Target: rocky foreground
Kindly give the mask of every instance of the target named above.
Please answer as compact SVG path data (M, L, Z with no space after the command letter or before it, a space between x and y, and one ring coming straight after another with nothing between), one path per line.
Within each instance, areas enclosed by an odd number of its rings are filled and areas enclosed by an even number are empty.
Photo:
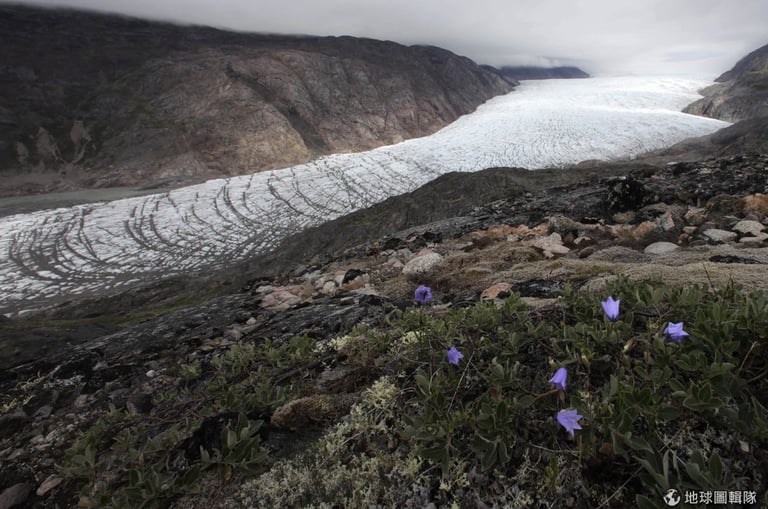
M320 434L357 421L361 407L376 414L371 391L390 391L405 367L385 354L401 313L417 310L412 291L420 284L430 286L434 299L421 311L437 320L489 300L539 323L555 323L565 315L571 287L587 297L602 296L620 276L633 280L657 280L673 286L723 288L732 283L768 291L768 155L747 155L659 167L630 165L572 171L568 185L560 173L542 173L537 185L525 190L513 169L479 172L453 203L446 190L455 190L448 175L417 191L295 236L279 253L253 260L231 274L197 282L170 282L111 301L76 303L31 319L2 322L4 370L0 375L0 453L5 459L0 467L0 507L101 507L111 495L129 505L141 499L172 507L260 506L237 488L272 468L291 479L286 461L318 442ZM634 507L636 493L621 493L620 485L639 481L622 467L606 477L606 491L589 495L568 490L548 495L570 507L593 507L602 502L618 507ZM748 485L762 498L768 483L767 443L756 438L724 460L734 472L752 476ZM425 452L417 463L394 470L420 472L421 487L402 500L414 506L446 503L444 485L424 480L440 470L441 458ZM492 493L488 473L464 472L461 504L467 504L471 493ZM154 485L139 457L164 450L172 467ZM120 445L98 438L123 428L138 430L125 436L125 459L114 456ZM750 381L758 394L766 389L764 373ZM755 335L754 355L764 355L764 336ZM472 499L471 504L487 508L502 499ZM524 313L504 298L518 293ZM451 463L442 483L450 479L460 465ZM237 434L228 450L227 430ZM225 392L226 383L246 393ZM369 343L355 343L355 337L369 337ZM516 507L531 506L518 497ZM403 443L421 443L412 436ZM549 447L565 447L559 440Z

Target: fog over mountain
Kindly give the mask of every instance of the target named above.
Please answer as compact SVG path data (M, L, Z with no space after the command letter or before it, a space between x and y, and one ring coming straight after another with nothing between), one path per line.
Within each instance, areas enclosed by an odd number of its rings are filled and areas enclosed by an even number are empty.
M765 43L768 30L768 4L763 0L744 0L734 3L711 0L692 0L629 2L544 0L536 2L506 2L498 0L480 0L470 3L425 0L417 3L403 0L356 2L345 0L297 0L289 3L275 0L225 0L210 2L202 0L137 1L101 0L34 0L21 2L27 4L73 7L252 32L297 33L323 35L349 35L393 40L405 44L428 44L440 46L484 64L503 65L577 66L592 74L684 74L711 79L752 49Z

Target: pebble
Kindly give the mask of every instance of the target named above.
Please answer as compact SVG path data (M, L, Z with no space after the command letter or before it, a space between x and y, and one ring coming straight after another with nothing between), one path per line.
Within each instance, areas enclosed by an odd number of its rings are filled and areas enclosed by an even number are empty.
M52 474L41 483L36 492L36 496L43 496L53 489L57 487L61 483L63 479Z

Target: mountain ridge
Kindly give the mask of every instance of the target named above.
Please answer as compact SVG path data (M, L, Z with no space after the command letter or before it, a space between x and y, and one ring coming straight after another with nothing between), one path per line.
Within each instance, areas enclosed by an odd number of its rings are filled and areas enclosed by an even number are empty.
M762 117L768 117L768 44L751 52L740 60L730 69L715 79L716 83L701 91L705 97L689 105L684 111L693 114L707 116L731 122L737 122Z
M363 150L433 133L493 96L509 92L515 83L460 56L433 46L404 46L393 42L347 37L285 36L226 32L206 27L188 27L92 13L0 6L0 40L8 56L0 70L0 194L10 195L98 187L161 185L176 187L205 180L294 165L328 153Z
M498 70L500 75L519 81L527 80L550 79L578 79L589 78L590 75L578 67L572 66L538 67L540 66L501 66Z

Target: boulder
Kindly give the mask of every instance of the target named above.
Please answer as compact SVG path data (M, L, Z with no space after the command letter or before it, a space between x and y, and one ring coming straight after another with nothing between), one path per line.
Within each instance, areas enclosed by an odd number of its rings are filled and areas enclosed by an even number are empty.
M765 230L765 226L758 221L750 220L743 220L736 223L732 229L732 230L743 234L747 234L755 237Z
M409 278L417 278L431 272L442 264L444 259L441 254L430 251L426 251L406 263L402 270L402 274Z
M673 243L661 241L662 242L656 242L649 245L645 248L643 252L647 254L658 255L665 254L679 249L679 246Z
M500 294L508 293L512 287L511 284L503 282L499 282L485 289L481 294L481 300L494 299L499 298Z
M300 287L286 287L282 288L277 288L271 293L263 297L260 303L261 307L274 310L287 309L303 300L302 297L298 295Z
M715 228L711 228L704 231L703 234L706 238L712 242L717 243L722 243L731 242L736 240L738 235L734 232Z
M560 234L555 232L545 237L540 237L530 242L532 246L542 250L545 257L550 258L554 257L556 255L560 255L569 253L570 249L564 245Z
M745 196L737 201L737 207L744 213L755 213L764 216L768 215L768 195L760 193Z
M698 207L689 207L689 208L684 217L685 221L690 225L695 226L699 226L706 221L706 209Z

